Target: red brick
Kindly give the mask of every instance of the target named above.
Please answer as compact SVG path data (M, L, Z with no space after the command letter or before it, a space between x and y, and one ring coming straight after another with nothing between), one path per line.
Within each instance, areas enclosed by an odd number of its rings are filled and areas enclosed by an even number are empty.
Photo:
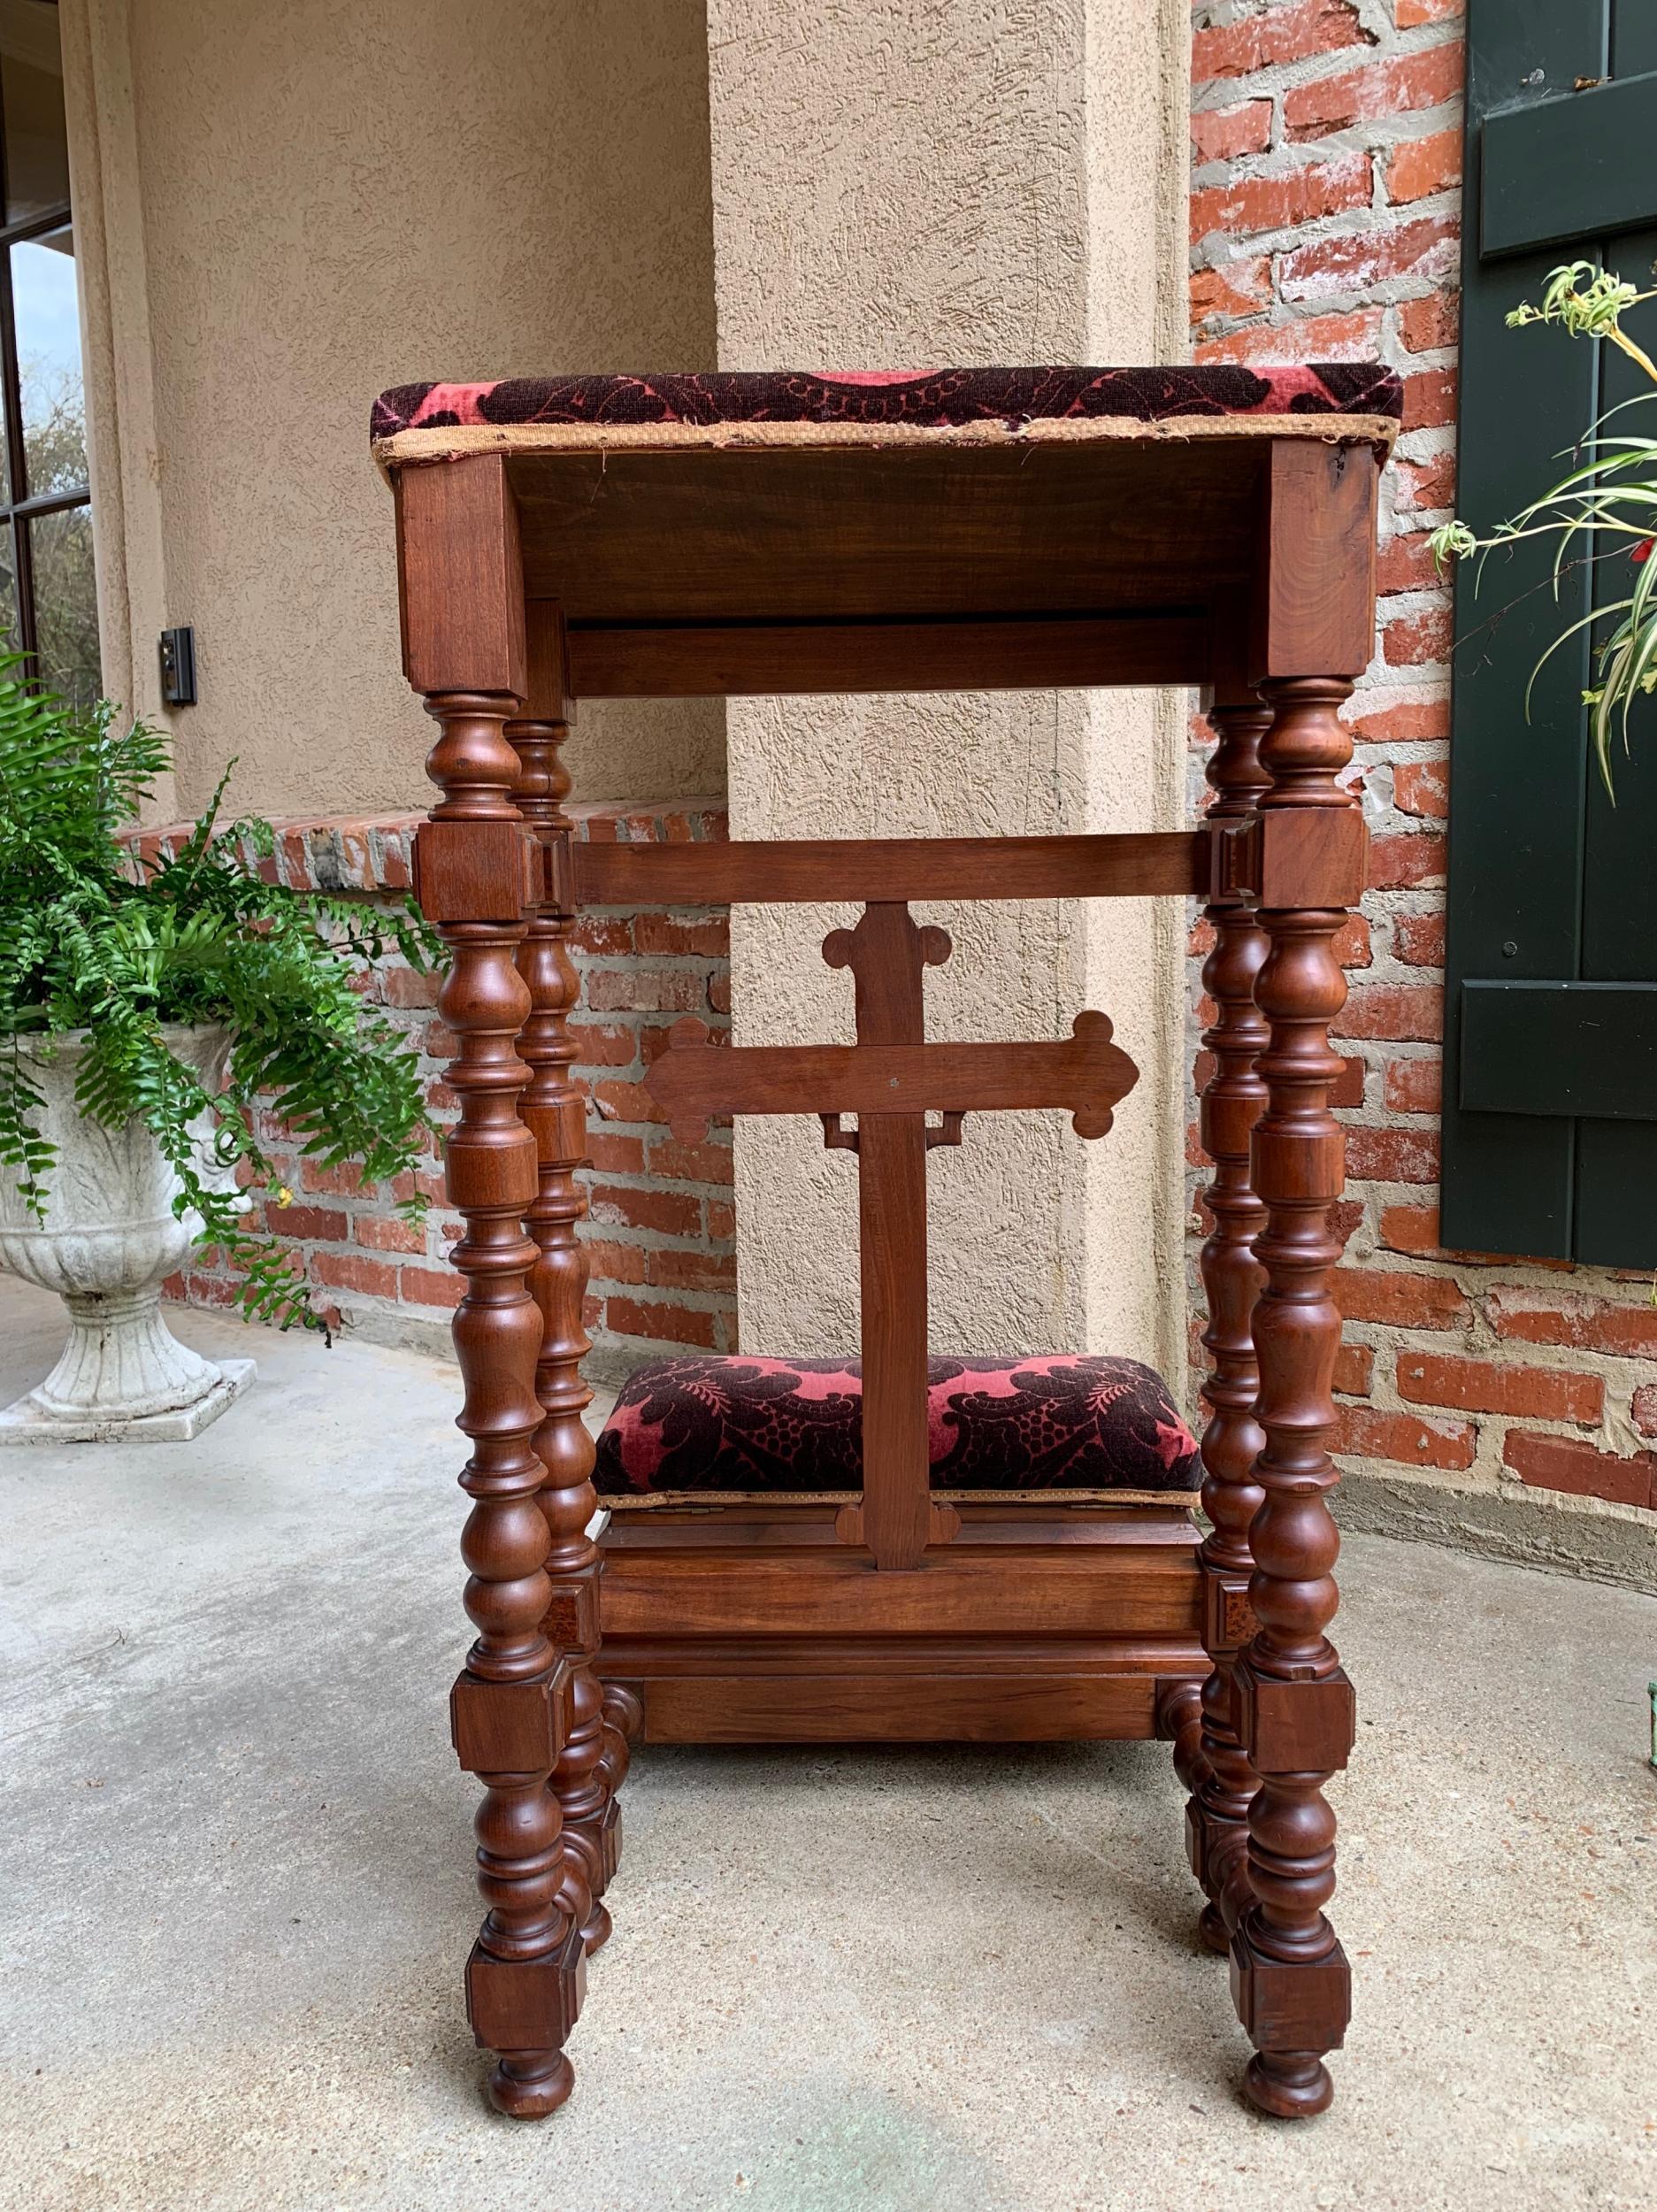
M606 1301L605 1314L608 1326L619 1334L667 1341L690 1343L710 1348L717 1343L717 1317L710 1312L678 1305L666 1301L650 1302L612 1296Z
M1382 541L1377 551L1377 588L1381 595L1435 588L1439 581L1425 533L1401 533Z
M359 1245L381 1251L423 1255L427 1248L424 1224L396 1217L358 1214L355 1223L356 1240Z
M709 979L707 988L707 1000L709 1006L716 1011L728 1015L731 1010L731 979L727 973L714 975Z
M1415 354L1456 346L1459 334L1459 296L1454 291L1439 291L1426 298L1406 301L1400 307L1400 329L1406 349Z
M674 1236L693 1236L702 1233L701 1199L683 1194L615 1185L595 1185L589 1194L589 1217L596 1224L622 1225Z
M1399 1354L1396 1371L1398 1393L1409 1402L1526 1417L1587 1423L1599 1422L1603 1413L1604 1386L1599 1377L1556 1370L1498 1363L1471 1358L1408 1351Z
M1438 511L1453 508L1455 502L1455 456L1448 451L1422 462L1397 461L1392 465L1400 505L1424 511Z
M734 1208L728 1203L710 1200L706 1202L706 1224L708 1235L712 1239L728 1241L733 1240L736 1233Z
M1438 986L1366 982L1354 987L1344 1011L1336 1017L1332 1027L1342 1036L1385 1041L1438 1041L1443 1035L1443 991Z
M1428 280L1448 274L1454 264L1459 227L1451 217L1432 217L1401 224L1339 234L1308 244L1279 257L1277 273L1281 297L1294 302L1311 301L1333 292L1366 296L1382 282L1405 276Z
M1428 369L1404 378L1402 427L1405 431L1440 426L1456 420L1457 375L1454 367Z
M581 1239L592 1279L641 1285L646 1280L647 1248L642 1245L633 1245L585 1236Z
M633 926L634 940L640 955L671 954L725 958L729 953L729 924L727 916L690 916L675 912L660 913L645 911L636 915Z
M294 1241L341 1241L349 1237L350 1222L345 1211L295 1202L283 1209L273 1199L267 1199L265 1208L267 1227L273 1233Z
M1453 42L1384 59L1371 59L1361 67L1317 79L1285 94L1284 112L1286 134L1293 141L1314 139L1363 120L1389 119L1401 113L1435 107L1458 96L1464 74L1461 44Z
M1393 771L1393 802L1400 810L1420 817L1443 818L1448 814L1448 763L1443 758L1398 763Z
M1440 1110L1442 1094L1442 1062L1438 1056L1389 1059L1387 1063L1383 1099L1388 1110L1408 1113L1436 1114Z
M1189 280L1192 325L1195 327L1221 318L1238 319L1263 311L1270 303L1270 263L1265 256L1228 260L1219 267L1193 272ZM1208 741L1205 725L1201 742Z
M1380 1241L1388 1248L1421 1255L1438 1253L1438 1214L1436 1206L1395 1205L1383 1208L1380 1217Z
M1461 132L1453 128L1400 144L1392 154L1385 172L1388 199L1397 205L1415 201L1459 183L1461 172Z
M1277 4L1262 14L1247 17L1230 25L1198 31L1193 37L1191 64L1193 84L1244 74L1265 66L1375 41L1360 22L1353 0L1299 0L1297 4Z
M1657 1385L1642 1385L1634 1391L1631 1401L1630 1416L1634 1426L1642 1435L1657 1436Z
M1344 1318L1407 1328L1445 1329L1455 1327L1471 1317L1471 1307L1453 1279L1393 1270L1387 1271L1347 1267L1335 1271L1335 1299Z
M1363 309L1317 317L1283 326L1259 325L1203 342L1193 349L1198 362L1252 362L1259 364L1293 364L1304 359L1363 360L1373 358L1381 343L1382 314L1378 308Z
M1369 204L1373 193L1369 155L1354 152L1326 164L1309 164L1281 174L1239 178L1230 184L1196 191L1190 197L1190 236L1194 246L1214 234L1231 241L1254 234L1288 228Z
M653 1141L649 1148L649 1168L652 1174L678 1180L727 1186L733 1182L733 1150L731 1145L710 1141L685 1143L664 1133Z
M568 1029L576 1047L576 1065L582 1067L622 1067L631 1064L639 1055L639 1032L628 1025L571 1022Z
M1509 1432L1503 1442L1503 1463L1526 1484L1575 1495L1590 1495L1635 1506L1646 1507L1653 1501L1653 1477L1657 1472L1657 1455L1643 1451L1627 1458L1599 1448L1585 1440L1525 1432Z
M1446 740L1449 734L1450 703L1447 695L1400 702L1385 709L1352 713L1348 726L1354 739L1363 742L1381 744Z
M1332 1107L1360 1109L1364 1102L1367 1068L1361 1057L1348 1056L1344 1059L1342 1072L1331 1087L1329 1102Z
M1193 111L1189 121L1195 157L1199 162L1226 160L1266 150L1271 142L1272 103L1266 99L1254 99L1224 108Z
M1400 1463L1458 1471L1472 1465L1477 1435L1470 1424L1441 1422L1360 1406L1339 1405L1332 1448L1341 1455L1378 1458Z
M638 965L618 970L597 969L587 974L584 996L585 1003L595 1011L623 1010L699 1012L706 1004L707 978L700 969L659 969Z
M347 1253L319 1252L314 1256L310 1268L316 1279L333 1287L354 1291L367 1294L395 1298L397 1294L397 1269L385 1263Z
M407 1009L433 1007L436 1002L441 982L441 977L434 972L421 973L404 965L390 965L381 971L381 985L385 1004Z
M595 1106L601 1118L636 1124L665 1121L665 1112L642 1084L613 1079L594 1084L590 1094Z
M1445 956L1446 918L1442 911L1424 914L1397 914L1392 922L1392 949L1400 962L1420 966L1443 967Z
M419 1267L405 1264L399 1270L399 1296L405 1304L453 1310L459 1303L465 1292L465 1279L452 1268Z
M300 1187L309 1193L330 1195L358 1195L363 1190L362 1171L357 1164L349 1162L334 1166L325 1166L307 1157L300 1162Z
M1362 915L1354 913L1349 916L1332 939L1332 950L1344 969L1365 968L1372 964L1372 956L1369 925Z
M663 1248L648 1253L647 1279L653 1286L714 1292L734 1289L736 1279L735 1255Z
M1394 0L1394 19L1396 26L1400 30L1425 24L1434 24L1458 19L1463 14L1464 0Z
M458 1041L455 1033L441 1021L434 1019L425 1025L419 1038L419 1048L432 1058L445 1062L455 1056Z
M1454 640L1453 612L1448 603L1400 616L1385 625L1382 631L1384 658L1389 666L1412 666L1448 662Z
M1629 1307L1587 1297L1541 1296L1517 1287L1502 1286L1491 1290L1485 1309L1496 1335L1505 1339L1562 1346L1610 1355L1639 1358L1657 1358L1657 1310L1647 1302Z
M1347 1174L1356 1179L1435 1184L1439 1175L1439 1148L1436 1133L1418 1128L1349 1126L1346 1131Z
M587 960L631 956L634 949L633 917L588 913L578 915L570 941L577 954Z
M1415 888L1444 875L1446 867L1446 845L1444 836L1434 832L1387 833L1372 839L1369 850L1369 882L1372 889Z
M645 1171L645 1146L643 1138L601 1129L589 1129L587 1143L588 1159L593 1168L604 1174L638 1174Z
M1333 1376L1333 1389L1341 1394L1356 1396L1367 1395L1370 1390L1373 1372L1374 1355L1370 1348L1354 1344L1342 1344L1338 1353Z

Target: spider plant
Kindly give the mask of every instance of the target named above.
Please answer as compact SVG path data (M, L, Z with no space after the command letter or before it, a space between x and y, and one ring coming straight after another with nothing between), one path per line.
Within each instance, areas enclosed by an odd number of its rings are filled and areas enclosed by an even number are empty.
M1479 555L1479 578L1491 550L1530 538L1554 540L1552 582L1556 600L1568 560L1604 558L1622 539L1634 577L1625 595L1569 624L1536 664L1526 695L1527 712L1538 675L1552 657L1584 629L1611 625L1593 646L1597 680L1582 695L1592 710L1590 733L1606 791L1615 803L1610 757L1614 728L1628 748L1630 710L1638 697L1657 689L1657 565L1652 561L1657 522L1657 437L1638 435L1627 423L1614 436L1607 426L1657 397L1657 365L1620 326L1629 309L1657 296L1581 260L1552 271L1539 307L1523 303L1507 317L1508 326L1557 325L1570 337L1603 338L1633 361L1654 388L1612 410L1592 426L1576 450L1584 457L1540 496L1482 538L1460 519L1441 526L1428 541L1441 574L1451 559Z

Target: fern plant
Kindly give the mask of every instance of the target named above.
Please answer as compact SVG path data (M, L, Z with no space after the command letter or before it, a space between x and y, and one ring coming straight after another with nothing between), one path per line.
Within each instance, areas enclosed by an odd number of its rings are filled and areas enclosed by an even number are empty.
M80 1111L116 1127L135 1118L149 1128L181 1184L174 1210L200 1216L199 1244L219 1248L243 1279L239 1302L250 1317L328 1331L295 1256L273 1233L248 1226L243 1196L203 1180L195 1124L206 1116L214 1163L282 1209L290 1200L257 1136L257 1101L288 1127L300 1153L327 1167L355 1161L369 1187L412 1171L431 1133L416 1055L358 994L360 970L395 945L417 970L428 966L435 941L413 909L383 910L264 881L256 864L275 850L272 826L254 818L219 823L229 769L177 855L141 864L120 835L170 763L165 739L141 723L121 730L108 703L83 712L23 680L19 656L0 657L0 1159L41 1218L56 1160L38 1125L42 1102L22 1040L85 1030L88 1045L75 1085ZM232 1039L225 1089L215 1098L165 1041L165 1024L223 1025ZM418 1217L425 1202L414 1197L401 1210Z
M1614 731L1628 747L1630 710L1638 698L1657 689L1657 564L1652 560L1657 530L1657 437L1637 434L1638 415L1617 423L1619 435L1609 434L1607 426L1657 399L1657 365L1620 326L1627 310L1657 296L1581 260L1552 271L1539 307L1524 303L1507 317L1507 326L1555 326L1572 337L1603 338L1632 360L1654 388L1610 411L1585 432L1578 465L1523 509L1482 538L1458 518L1433 531L1428 543L1442 574L1451 559L1477 555L1482 562L1494 549L1533 538L1553 539L1553 588L1556 598L1568 559L1624 555L1635 572L1624 595L1568 625L1537 662L1526 695L1527 710L1537 676L1553 655L1584 629L1609 625L1593 644L1598 678L1583 695L1592 710L1590 730L1601 778L1615 803L1611 755Z

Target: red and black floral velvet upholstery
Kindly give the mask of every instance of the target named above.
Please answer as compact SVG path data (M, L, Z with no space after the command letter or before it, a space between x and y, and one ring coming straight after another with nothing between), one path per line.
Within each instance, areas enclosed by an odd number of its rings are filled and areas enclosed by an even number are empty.
M371 434L380 440L410 429L470 426L796 423L939 427L998 420L1012 425L1040 419L1119 418L1147 422L1186 417L1305 415L1401 416L1401 383L1393 370L1374 363L1278 366L1214 365L1114 369L1079 365L819 373L792 371L570 376L470 383L416 383L388 389L374 403Z
M595 1480L600 1495L613 1501L694 1494L794 1495L855 1493L863 1484L861 1363L694 1355L649 1363L630 1377L600 1438ZM950 1494L1086 1490L1136 1500L1186 1502L1200 1484L1197 1447L1158 1375L1138 1362L1108 1356L1048 1356L1023 1359L932 1358L929 1363L929 1440L932 1486Z

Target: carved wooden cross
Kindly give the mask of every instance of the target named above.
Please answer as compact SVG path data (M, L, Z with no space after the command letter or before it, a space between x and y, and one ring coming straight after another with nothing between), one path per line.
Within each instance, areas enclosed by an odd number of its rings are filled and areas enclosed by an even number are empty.
M855 1152L859 1167L863 1485L862 1500L841 1509L835 1527L843 1542L867 1545L878 1569L914 1569L929 1544L947 1542L960 1525L953 1508L934 1502L930 1487L927 1392L926 1153L935 1143L957 1144L967 1111L1066 1106L1080 1136L1101 1137L1139 1075L1101 1012L1081 1012L1063 1042L928 1044L924 1041L923 971L950 957L950 937L939 926L917 927L902 902L871 902L855 928L832 931L822 946L828 964L853 972L856 1045L715 1048L700 1021L678 1022L645 1080L680 1134L699 1134L710 1114L813 1112L822 1118L826 1143ZM857 1115L855 1133L842 1125L844 1113ZM928 1110L942 1115L941 1127L928 1127Z

